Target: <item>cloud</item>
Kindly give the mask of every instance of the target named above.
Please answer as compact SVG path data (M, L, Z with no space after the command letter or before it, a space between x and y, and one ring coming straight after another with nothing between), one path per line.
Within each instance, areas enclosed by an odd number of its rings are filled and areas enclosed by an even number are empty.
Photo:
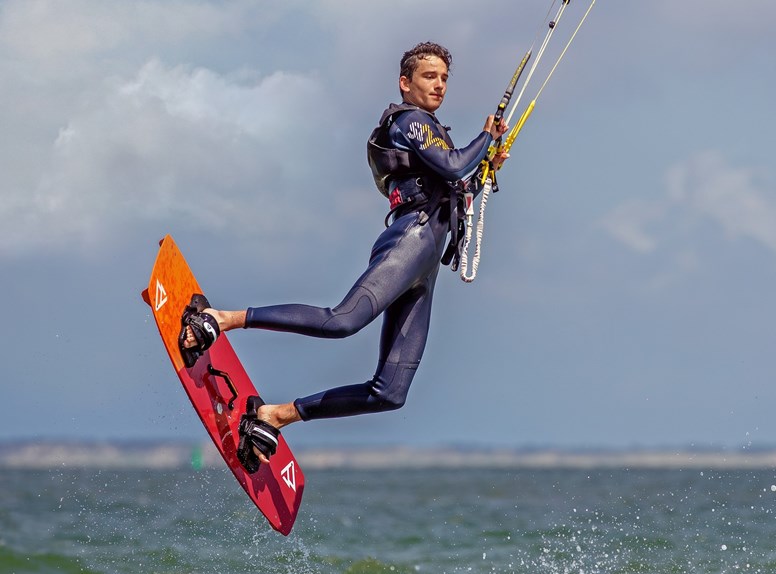
M340 64L324 37L335 32L312 26L310 13L319 8L297 0L279 4L253 0L237 0L224 3L196 0L123 2L83 0L61 3L51 0L11 0L0 5L0 121L5 130L0 152L3 162L1 216L6 223L0 242L0 256L56 247L77 252L79 246L97 246L110 237L149 224L185 222L188 227L216 229L262 237L283 227L286 237L295 237L300 230L319 235L326 233L321 212L338 207L342 190L370 186L362 154L357 168L341 169L356 151L361 154L370 125L352 134L350 124L340 120L365 98L341 89L335 98L328 90L338 89L344 80L354 85L351 73L337 75ZM300 39L310 37L319 48L313 53L298 49ZM370 86L357 53L351 63L359 66L359 86ZM320 193L321 180L333 194ZM334 173L339 178L334 189L329 182ZM370 107L369 121L380 113Z
M658 244L658 239L647 231L649 224L664 217L665 207L662 203L635 199L622 204L610 212L601 220L600 225L612 236L620 242L636 252L647 253L654 251Z
M685 206L694 213L711 220L720 225L729 238L747 237L760 243L772 251L776 251L776 201L772 190L767 190L760 180L760 173L754 168L730 166L720 152L709 151L697 154L686 161L671 168L666 177L669 197L678 205Z
M28 62L49 63L52 67L61 65L64 72L75 59L106 52L119 47L126 49L150 43L170 45L194 38L204 41L226 34L234 34L253 26L255 22L270 23L279 10L262 11L263 18L252 17L261 6L255 2L243 1L224 3L213 3L194 0L172 0L168 2L142 1L128 3L117 0L99 2L92 0L71 0L65 3L54 0L12 0L3 3L0 13L0 45Z
M52 141L33 189L16 188L0 207L0 214L7 223L0 241L0 252L43 245L99 243L103 238L139 222L167 218L184 218L192 225L206 227L233 227L273 232L294 201L282 192L295 188L308 168L282 169L289 159L305 153L311 133L322 125L289 127L288 121L311 98L325 98L315 77L278 72L262 77L255 74L221 75L207 69L165 65L157 59L147 62L131 80L114 79L104 82L101 92L92 93L90 105L69 118ZM272 217L261 206L273 201Z
M743 237L757 242L776 253L776 201L772 190L766 187L764 173L752 167L738 167L730 165L721 153L716 151L704 151L668 168L665 176L666 188L663 195L655 199L632 199L611 210L599 223L601 228L620 243L639 253L650 254L659 247L661 240L666 244L669 236L673 243L665 246L673 251L688 249L689 238L675 231L679 229L693 229L691 221L702 220L715 224L730 241ZM674 233L658 235L668 228L674 229Z

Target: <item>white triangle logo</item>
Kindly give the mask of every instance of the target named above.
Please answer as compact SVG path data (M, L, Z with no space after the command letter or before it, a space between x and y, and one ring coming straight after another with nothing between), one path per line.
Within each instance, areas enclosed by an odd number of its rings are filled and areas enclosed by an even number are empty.
M159 311L161 308L168 300L166 291L163 285L162 285L157 278L156 284L155 305L155 311Z
M293 459L289 464L284 467L281 472L281 475L285 484L295 492L296 492L296 488L295 465Z

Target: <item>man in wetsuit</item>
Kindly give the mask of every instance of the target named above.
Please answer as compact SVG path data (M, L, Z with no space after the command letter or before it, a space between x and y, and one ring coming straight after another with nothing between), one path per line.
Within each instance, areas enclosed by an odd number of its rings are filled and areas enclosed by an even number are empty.
M457 193L486 156L489 145L509 128L503 123L494 126L493 116L488 117L482 132L465 147L455 149L446 130L433 115L445 98L451 56L445 48L433 43L421 43L403 55L399 83L403 103L387 108L368 145L369 162L379 189L390 198L393 222L375 241L368 266L339 305L331 309L295 304L248 308L242 311L217 311L202 298L186 310L181 338L181 351L188 364L193 364L198 356L213 343L220 332L238 328L259 328L325 338L340 338L352 335L383 313L383 321L376 374L365 383L337 387L284 404L258 406L256 416L262 427L257 433L268 437L268 444L254 443L254 451L260 462L267 462L279 429L293 422L395 410L403 405L426 345L435 283L449 232L458 230ZM493 158L497 166L506 155Z

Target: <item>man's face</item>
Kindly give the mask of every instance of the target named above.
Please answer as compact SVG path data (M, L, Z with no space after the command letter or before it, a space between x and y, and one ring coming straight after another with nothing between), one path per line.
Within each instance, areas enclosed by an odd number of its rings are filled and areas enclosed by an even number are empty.
M400 87L405 101L416 105L425 110L434 113L440 106L445 96L448 76L448 67L441 58L432 55L421 59L411 78L400 76Z

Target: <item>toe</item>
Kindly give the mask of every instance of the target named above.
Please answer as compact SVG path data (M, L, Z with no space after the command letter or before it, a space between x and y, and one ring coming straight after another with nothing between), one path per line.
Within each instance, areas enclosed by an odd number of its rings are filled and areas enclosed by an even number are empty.
M254 446L253 451L254 453L258 458L262 464L269 464L269 458L268 458L255 447Z
M185 340L183 344L184 348L190 348L196 345L196 339L192 329L189 325L186 329L186 335Z

